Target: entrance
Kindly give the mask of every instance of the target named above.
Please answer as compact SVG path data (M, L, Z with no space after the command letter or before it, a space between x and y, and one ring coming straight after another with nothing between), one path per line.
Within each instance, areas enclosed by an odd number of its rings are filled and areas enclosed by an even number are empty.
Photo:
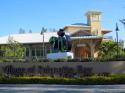
M82 47L78 46L75 48L75 57L79 59L84 59L90 57L91 54L89 49L85 46Z

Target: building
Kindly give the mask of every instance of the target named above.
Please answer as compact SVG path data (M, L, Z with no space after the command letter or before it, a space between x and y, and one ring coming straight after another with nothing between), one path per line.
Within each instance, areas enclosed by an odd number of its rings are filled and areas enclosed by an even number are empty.
M101 12L95 11L89 11L85 14L87 18L87 22L86 24L82 23L77 23L65 26L64 28L65 30L66 31L70 33L71 33L72 40L73 40L72 44L73 46L72 51L74 52L75 58L83 58L81 59L88 57L97 57L98 55L97 56L98 52L98 48L99 44L103 41L111 40L111 38L105 38L104 35L112 31L107 29L102 28L101 21Z
M104 38L103 36L108 33L112 31L111 30L103 29L101 23L101 12L95 11L90 11L86 13L87 21L87 23L86 24L82 23L77 23L65 26L64 28L65 32L71 36L72 42L72 52L74 53L74 57L78 59L82 59L86 58L91 57L91 58L99 56L98 55L98 47L100 43L104 40L109 40L108 38ZM46 58L46 54L51 52L52 47L51 46L49 43L49 38L52 36L56 36L57 38L57 32L45 32L41 34L39 33L34 33L20 34L10 35L2 37L0 37L0 46L8 44L7 40L12 37L12 38L20 43L21 43L25 46L26 50L25 57L26 59L33 58Z

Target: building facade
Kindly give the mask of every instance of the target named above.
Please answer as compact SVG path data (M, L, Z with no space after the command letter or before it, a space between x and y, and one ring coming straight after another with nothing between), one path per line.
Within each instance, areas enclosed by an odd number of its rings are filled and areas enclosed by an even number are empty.
M111 32L111 30L103 29L101 23L101 12L95 11L90 11L85 14L87 18L87 23L76 23L69 25L67 25L63 28L67 35L68 34L69 34L72 40L72 51L74 54L74 58L78 59L82 59L86 58L91 57L91 58L99 56L98 55L98 48L101 42L105 40L109 40L109 39L102 37L106 34L110 32ZM41 34L39 33L32 33L22 34L18 34L1 37L0 38L0 46L8 44L9 43L7 41L9 37L13 37L14 40L20 42L18 43L22 43L25 47L26 50L25 55L25 59L37 59L46 58L47 53L51 53L52 46L49 43L49 41L50 37L54 36L58 37L57 34L57 32L48 32L48 31Z
M99 52L98 48L101 42L104 41L111 40L108 38L104 38L104 35L112 31L107 29L102 28L101 21L101 12L95 11L89 11L85 14L87 18L87 23L77 23L70 25L68 25L64 27L65 31L70 32L68 33L72 33L71 37L73 42L72 43L73 47L72 50L75 56L75 58L82 59L90 57L97 57L98 55L98 50Z

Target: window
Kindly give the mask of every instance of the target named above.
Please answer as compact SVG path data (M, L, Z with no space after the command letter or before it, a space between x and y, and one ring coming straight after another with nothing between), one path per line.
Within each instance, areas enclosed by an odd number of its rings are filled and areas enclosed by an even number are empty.
M29 55L29 48L26 48L26 57L30 56Z
M35 56L35 48L33 48L32 51L32 56Z
M40 49L41 56L43 56L43 51L44 50Z
M36 49L36 54L37 56L41 56L40 53L41 55L40 50L41 49Z
M98 16L97 15L93 15L93 21L98 21Z

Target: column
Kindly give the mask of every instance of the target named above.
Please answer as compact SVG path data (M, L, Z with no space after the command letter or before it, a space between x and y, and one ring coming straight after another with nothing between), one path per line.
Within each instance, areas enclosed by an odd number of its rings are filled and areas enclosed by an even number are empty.
M88 44L90 48L91 58L94 58L94 55L96 42L95 43L92 39Z
M94 57L95 46L94 42L93 44L90 44L90 46L91 58L95 58Z
M31 60L32 55L32 51L31 47L28 47L29 51L29 57Z

